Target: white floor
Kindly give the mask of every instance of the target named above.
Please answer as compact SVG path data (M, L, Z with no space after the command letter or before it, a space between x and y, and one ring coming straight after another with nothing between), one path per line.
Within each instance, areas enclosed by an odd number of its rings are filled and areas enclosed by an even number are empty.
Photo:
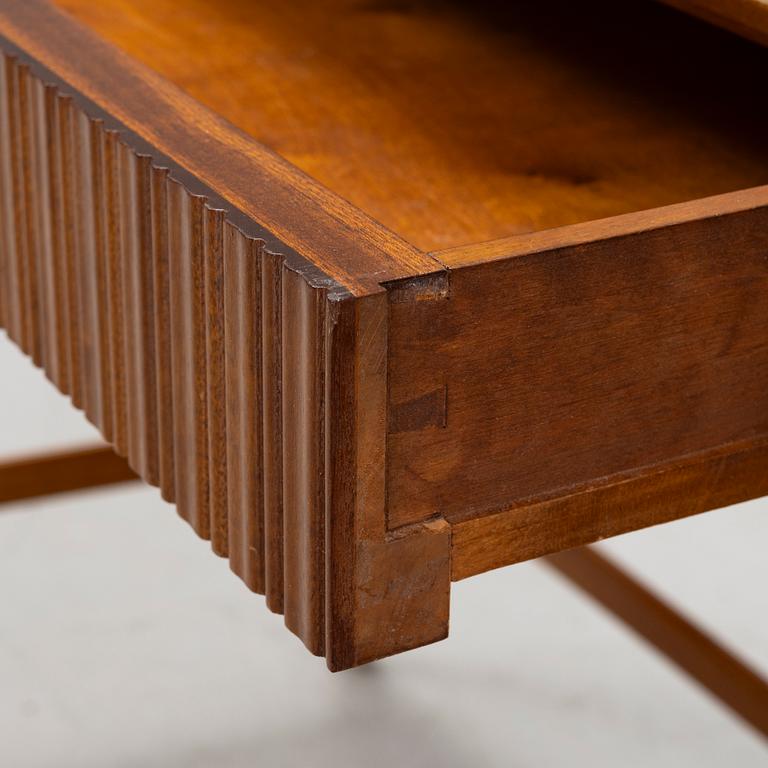
M137 484L4 508L0 514L0 768L248 767L418 768L547 767L757 768L768 765L767 744L544 565L530 562L453 585L451 637L444 642L351 672L331 675L320 660L308 655L257 596L251 595L153 490ZM602 546L731 642L744 656L768 673L768 504L765 499L616 539ZM37 371L0 335L0 455L56 444L87 442L94 432Z

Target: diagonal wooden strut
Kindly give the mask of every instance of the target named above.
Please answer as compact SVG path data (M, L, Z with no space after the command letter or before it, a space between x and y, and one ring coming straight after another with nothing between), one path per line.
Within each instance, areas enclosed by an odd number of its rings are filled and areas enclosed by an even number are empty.
M118 456L109 446L94 446L13 460L0 464L0 503L8 502L92 487L101 486L138 479L125 460Z
M648 641L766 737L768 737L768 683L755 672L614 564L591 548L581 548L558 553L547 558L547 562Z

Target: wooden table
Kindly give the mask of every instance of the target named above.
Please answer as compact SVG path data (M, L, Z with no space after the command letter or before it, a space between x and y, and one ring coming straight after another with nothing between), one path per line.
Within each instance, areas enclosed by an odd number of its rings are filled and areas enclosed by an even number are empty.
M173 0L1 0L0 13L0 319L8 334L95 425L127 465L103 451L0 467L0 500L138 476L154 486L231 567L332 670L341 670L441 639L447 635L450 583L487 570L566 550L551 561L651 638L765 732L768 709L765 684L594 553L573 549L603 538L768 494L768 186L768 100L762 97L767 53L757 45L656 3L364 5L338 0L292 2ZM761 41L768 26L765 2L673 2Z

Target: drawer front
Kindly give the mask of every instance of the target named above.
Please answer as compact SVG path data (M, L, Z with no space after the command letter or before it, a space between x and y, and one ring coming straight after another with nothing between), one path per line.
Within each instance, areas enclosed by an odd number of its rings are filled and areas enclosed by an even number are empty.
M177 180L163 161L132 146L130 136L111 128L84 103L39 76L15 55L0 56L0 210L3 216L0 246L0 321L11 337L85 415L146 482L160 487L162 494L220 555L228 555L233 569L254 590L267 593L272 608L283 610L284 590L282 447L286 430L292 434L290 449L311 445L318 456L296 480L300 488L319 476L321 446L312 431L320 416L297 423L289 413L283 421L282 394L301 393L309 410L320 405L319 385L305 386L306 372L322 365L322 356L296 346L323 327L328 280L306 268L288 248L270 250L260 232L247 233L200 184L192 188ZM303 497L289 507L297 516L319 517L320 510L307 510Z
M0 38L0 325L103 434L146 482L153 484L254 592L266 593L267 603L314 654L325 655L330 669L342 669L443 638L447 634L450 536L446 522L418 525L391 538L385 522L383 453L385 442L387 313L385 292L378 281L434 271L436 264L187 99L116 55L107 61L120 75L108 111L9 40ZM53 23L44 4L36 0L0 8L0 30L32 42ZM105 50L100 43L62 22L57 63L68 69L67 53L93 43L94 58L83 59L92 69ZM125 124L142 126L140 115L150 115L151 143ZM103 97L105 66L89 84ZM12 24L17 18L29 25L20 31Z

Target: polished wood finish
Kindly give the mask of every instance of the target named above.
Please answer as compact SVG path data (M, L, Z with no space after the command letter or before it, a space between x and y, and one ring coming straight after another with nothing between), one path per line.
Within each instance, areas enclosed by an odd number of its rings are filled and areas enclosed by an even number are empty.
M323 331L323 308L328 296L349 294L302 260L266 252L264 242L246 234L206 197L191 190L74 101L48 84L15 56L0 58L0 137L17 163L2 165L2 211L10 211L0 260L4 292L0 316L12 339L34 359L128 460L133 470L177 505L179 513L221 556L233 552L232 567L253 590L265 591L265 562L283 562L283 531L265 538L261 501L266 495L259 457L274 455L273 444L290 425L269 420L269 430L257 429L263 413L283 413L281 399L305 381L305 368L315 361L307 347L288 352L279 363L281 386L261 389L259 375L262 362L273 372L283 339L302 341L307 333ZM318 483L319 466L302 464L287 473L273 465L270 480L299 505L306 483ZM297 313L282 314L283 301L262 316L261 285L298 285ZM271 606L282 609L282 586L273 580ZM304 585L289 583L288 596L300 593ZM67 316L72 322L50 322L49 314ZM296 545L289 530L286 547ZM306 434L307 446L319 436Z
M765 737L768 737L768 682L690 621L670 607L657 596L594 549L586 548L561 552L548 558L547 562L653 645L701 685L706 688Z
M229 565L331 669L342 669L440 639L447 634L451 579L767 493L768 268L764 249L768 201L767 110L754 96L765 54L760 48L655 3L631 3L620 12L597 0L595 20L562 2L560 32L534 4L431 4L350 9L336 0L273 9L268 2L185 3L183 15L171 0L59 4L98 32L42 0L9 0L0 6L0 321L11 337L85 413L145 481L159 486L163 495ZM648 57L647 38L662 26L671 32Z
M408 524L439 512L452 523L592 488L626 472L656 472L655 467L721 446L768 434L768 263L765 257L765 233L768 229L768 188L745 193L729 212L733 198L681 206L649 222L645 216L627 216L622 229L595 223L571 245L568 232L508 243L508 258L471 264L465 255L440 254L452 268L444 293L433 301L391 303L393 338L390 353L390 411L397 413L445 387L448 413L421 428L406 428L389 435L389 518L392 525ZM485 247L496 254L498 243Z
M139 479L126 462L106 445L86 448L62 450L58 452L38 455L0 462L0 504L94 487L110 485Z
M719 508L768 494L768 440L763 438L726 446L649 470L630 473L566 494L532 503L524 503L496 513L460 521L452 525L452 579L457 580L499 567L598 541L616 535Z
M364 311L350 292L294 253L274 254L261 239L246 234L212 201L184 184L89 112L89 107L45 84L29 64L7 54L2 60L2 133L8 146L32 147L16 165L3 166L3 209L12 210L11 240L0 253L6 297L0 308L11 337L53 377L56 369L35 352L34 340L65 347L73 381L54 381L61 390L81 392L75 402L148 483L155 484L190 524L255 592L268 592L270 608L285 613L285 622L315 654L328 654L329 667L339 669L438 639L447 633L450 535L446 523L430 524L388 535L384 505L358 510L357 493L345 488L360 473L362 483L375 464L382 480L381 450L385 435L359 453L347 443L357 427L350 410L371 411L374 401L360 395L363 389L377 390L377 422L386 427L386 345L387 293L380 288L373 296L377 311L361 333L358 314ZM76 323L44 325L54 273L64 276L66 311L76 308ZM47 212L54 209L67 236L62 253L49 254L25 232L47 244L55 239ZM32 187L31 169L46 181L47 196L34 206L14 192ZM45 116L29 110L27 94L51 91ZM325 540L340 526L362 538ZM382 637L377 621L392 621L392 630ZM370 344L374 344L374 361L361 371ZM40 278L19 279L18 265ZM418 279L407 300L419 301ZM371 516L364 536L358 517ZM337 569L350 574L351 581L340 582ZM332 489L329 478L338 479L341 489ZM395 569L400 589L391 589Z
M298 251L333 280L343 284L354 294L376 288L379 281L417 274L437 267L433 261L359 210L311 178L152 71L87 30L46 0L5 0L0 7L0 35L6 39L5 51L24 53L46 82L59 82L88 114L103 120L107 128L118 129L135 151L153 156L157 165L172 168L173 176L193 191L215 201L214 207L224 207L240 228L260 237L279 250Z
M356 302L347 301L334 308L328 358L332 374L326 378L326 444L330 459L325 500L325 603L326 653L330 669L342 669L415 647L444 638L448 631L451 542L450 526L439 517L392 530L387 519L387 499L385 437L387 426L387 350L390 342L389 297L383 291ZM411 301L430 300L432 291L410 290Z
M294 0L290 3L187 0L179 14L177 0L58 0L56 4L328 187L422 250L440 249L656 207L768 182L768 111L755 96L763 87L761 52L649 0L519 2L442 0L423 3L352 3L347 0Z

